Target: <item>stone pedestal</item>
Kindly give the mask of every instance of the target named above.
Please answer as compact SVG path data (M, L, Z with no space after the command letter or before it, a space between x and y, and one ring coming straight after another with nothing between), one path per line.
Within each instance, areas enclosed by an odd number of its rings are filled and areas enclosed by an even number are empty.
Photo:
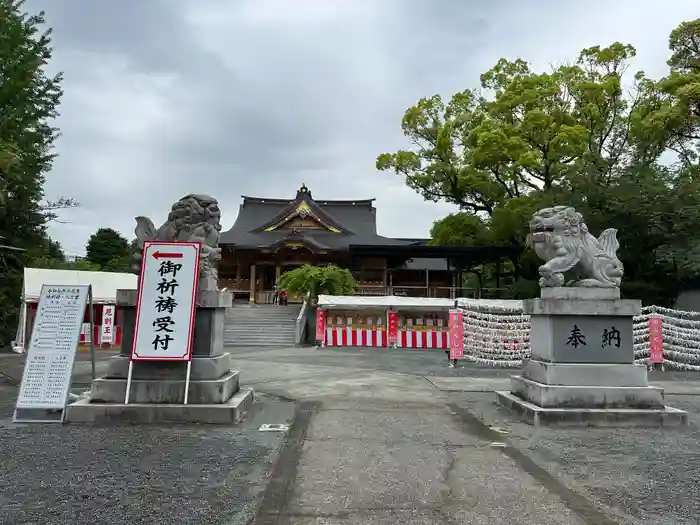
M124 404L129 364L136 318L137 290L117 290L117 300L122 316L122 349L119 355L111 358L105 377L93 380L90 397L69 405L66 414L66 421L80 422L108 420L143 422L162 422L166 421L212 423L236 423L253 402L253 389L242 389L239 384L240 372L231 368L231 354L224 352L223 337L225 310L232 305L232 294L228 292L199 292L197 299L188 405L183 405L187 363L134 362L128 406Z
M523 312L530 315L532 357L523 364L522 373L511 377L511 392L498 392L499 402L515 410L534 424L571 422L580 423L655 423L666 424L687 422L687 413L665 406L663 389L648 385L646 366L634 364L633 316L641 314L641 302L636 300L621 300L618 288L543 288L541 298L524 301Z

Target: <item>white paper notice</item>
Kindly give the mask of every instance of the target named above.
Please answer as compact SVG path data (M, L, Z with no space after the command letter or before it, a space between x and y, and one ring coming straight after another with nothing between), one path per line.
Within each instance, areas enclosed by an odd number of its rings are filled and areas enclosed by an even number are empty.
M103 305L103 312L100 337L100 344L113 344L114 340L114 329L115 305Z
M196 243L171 243L154 241L144 243L143 260L140 282L140 290L133 349L131 359L135 361L141 360L160 361L188 361L191 357L191 351L196 297L198 278L200 245Z
M64 409L71 382L75 354L80 337L88 294L88 286L61 286L43 285L28 351L17 403L17 409Z

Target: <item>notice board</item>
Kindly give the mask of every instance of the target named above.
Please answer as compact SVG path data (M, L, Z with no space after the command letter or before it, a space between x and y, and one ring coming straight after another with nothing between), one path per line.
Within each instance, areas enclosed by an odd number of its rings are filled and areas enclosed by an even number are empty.
M30 341L15 411L15 421L18 410L27 409L64 410L68 398L75 359L90 289L90 285L77 285L65 286L43 285Z

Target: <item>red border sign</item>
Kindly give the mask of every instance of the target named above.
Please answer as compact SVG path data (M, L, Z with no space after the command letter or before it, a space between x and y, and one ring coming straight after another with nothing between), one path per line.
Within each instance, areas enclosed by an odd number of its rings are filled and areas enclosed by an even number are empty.
M186 362L191 360L196 308L196 302L198 287L200 263L201 242L180 242L144 241L143 254L139 283L133 343L130 359L134 361L147 362ZM192 247L196 248L195 260L192 277L193 281L187 338L186 353L180 357L174 357L170 356L163 358L151 357L140 357L136 352L138 340L138 331L142 311L143 287L147 265L152 262L150 256L152 249L156 247L156 252L151 255L156 263L159 259L170 256L182 259L181 253L167 253L168 247L172 248ZM164 251L157 251L162 247Z
M316 326L315 341L318 343L325 344L326 325L326 321L327 311L317 307L316 314Z
M449 310L449 317L450 343L450 359L457 359L464 358L463 315L462 310Z
M653 316L648 319L649 326L650 348L650 362L653 364L662 363L664 362L663 349L662 326L662 318L658 316Z
M398 312L392 311L388 311L387 314L387 345L396 345L398 342L398 323L399 319Z

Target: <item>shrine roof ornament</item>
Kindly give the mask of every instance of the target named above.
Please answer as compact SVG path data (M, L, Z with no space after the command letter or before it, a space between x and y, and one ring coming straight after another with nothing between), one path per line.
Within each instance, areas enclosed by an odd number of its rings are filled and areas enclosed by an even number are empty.
M286 209L273 218L254 230L256 232L269 232L274 231L296 218L305 219L310 219L317 223L323 228L334 233L340 233L351 234L352 232L340 223L318 205L313 199L310 191L304 183L297 192L296 197L289 205Z

